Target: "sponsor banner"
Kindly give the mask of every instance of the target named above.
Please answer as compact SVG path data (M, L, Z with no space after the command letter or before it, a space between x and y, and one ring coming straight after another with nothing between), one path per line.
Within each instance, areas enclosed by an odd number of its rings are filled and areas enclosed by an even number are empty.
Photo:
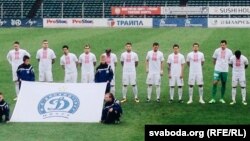
M84 19L80 18L64 19L50 18L48 18L43 19L44 24L44 28L73 28L90 27L106 27L108 26L106 20L104 19Z
M248 18L209 18L208 21L208 27L228 27L243 28L249 28L250 26L250 19Z
M104 98L104 95L106 87L106 83L55 83L33 82L27 82L23 81L17 103L16 103L14 111L10 121L13 122L99 122L101 119L102 110Z
M209 7L209 14L216 15L231 15L229 14L236 15L249 15L250 13L250 7L245 6L237 7L230 6L226 7Z
M161 7L156 7L142 6L126 7L116 7L112 6L111 9L111 15L160 15L161 13Z
M141 28L139 27L144 28L151 28L154 26L152 25L153 21L152 18L109 18L111 19L107 19L108 27L123 28Z
M191 6L185 7L179 7L170 6L166 7L161 7L161 15L207 15L208 13L208 8L207 6L203 6L191 7L193 6L189 7Z
M0 19L0 28L3 27L43 27L43 20L39 18L37 19Z
M153 27L207 27L207 18L168 18L164 19L166 18L161 19L157 18L154 18L153 21Z

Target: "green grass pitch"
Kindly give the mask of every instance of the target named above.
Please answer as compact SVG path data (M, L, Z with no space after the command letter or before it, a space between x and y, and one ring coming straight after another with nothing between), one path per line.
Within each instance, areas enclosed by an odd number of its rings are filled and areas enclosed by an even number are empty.
M185 65L185 74L184 79L185 83L183 96L185 103L181 104L178 103L168 104L169 94L166 63L164 69L164 75L162 79L161 94L161 102L157 104L154 100L146 104L146 98L147 94L145 80L146 82L145 63L146 52L151 49L152 43L156 41L160 43L160 50L163 51L165 59L172 51L172 45L177 42L180 46L180 52L186 56L192 49L192 42L199 42L201 45L200 50L205 53L204 78L204 98L206 102L211 98L212 80L213 69L212 56L213 52L219 45L220 40L225 39L228 41L228 47L234 51L239 48L248 59L250 55L249 49L250 41L250 29L218 29L196 28L169 28L147 29L56 29L14 28L10 29L4 28L0 28L0 90L5 94L5 98L10 104L12 111L15 105L13 99L15 96L14 85L12 82L11 68L6 59L7 52L12 48L12 43L17 40L21 42L21 47L29 51L32 56L31 62L35 69L37 79L38 74L38 64L35 58L36 51L41 47L41 43L43 39L48 39L50 47L54 50L57 56L56 62L53 66L54 82L63 82L64 77L64 73L59 64L59 59L62 54L61 46L65 44L69 45L71 51L78 56L83 52L83 45L87 43L91 44L92 48L92 52L96 54L98 60L101 53L107 48L112 48L112 50L120 59L120 54L125 50L123 45L127 42L132 42L134 51L138 53L139 57L139 65L137 69L137 78L140 103L135 103L133 100L131 87L129 87L128 96L128 102L122 105L124 114L119 125L105 125L97 123L16 123L0 124L0 141L12 141L16 140L23 141L53 141L57 140L68 141L108 140L131 141L137 141L144 140L144 125L147 124L245 124L250 124L250 107L241 105L241 96L239 88L237 92L237 104L233 106L228 105L231 100L231 72L230 72L225 96L226 104L217 103L212 105L208 104L202 105L198 104L198 93L197 86L194 90L194 103L191 105L187 105L188 95L188 88L187 84L188 74L188 69ZM121 73L121 66L119 62L116 71L116 97L121 100ZM247 82L250 82L249 68L246 73L247 77ZM250 105L249 91L247 88L247 100ZM217 101L220 95L220 87L218 87ZM156 94L154 89L152 97L155 101ZM177 99L177 91L175 91L175 99Z

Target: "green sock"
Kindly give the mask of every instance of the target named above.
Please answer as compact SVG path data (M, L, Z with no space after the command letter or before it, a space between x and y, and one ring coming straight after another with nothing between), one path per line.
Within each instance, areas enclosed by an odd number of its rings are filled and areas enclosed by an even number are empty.
M225 93L226 87L226 83L224 82L222 82L221 93L221 97L223 100Z
M213 85L212 94L212 98L215 99L215 97L217 90L217 85L215 84Z

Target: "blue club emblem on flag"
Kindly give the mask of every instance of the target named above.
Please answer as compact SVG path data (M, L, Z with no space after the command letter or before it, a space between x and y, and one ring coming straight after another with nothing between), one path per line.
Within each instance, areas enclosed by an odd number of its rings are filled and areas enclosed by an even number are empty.
M48 118L59 117L65 118L69 118L69 116L74 114L78 109L80 105L80 103L79 98L75 95L71 93L65 92L58 92L50 94L49 94L42 98L39 103L38 106L38 110L39 114L43 116L44 119Z

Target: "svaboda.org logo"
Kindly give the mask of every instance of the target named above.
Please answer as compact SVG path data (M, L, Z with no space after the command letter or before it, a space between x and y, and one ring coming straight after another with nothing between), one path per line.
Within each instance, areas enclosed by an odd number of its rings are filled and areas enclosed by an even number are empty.
M78 97L71 93L65 92L59 92L55 93L49 94L42 98L39 103L38 106L38 112L43 118L43 119L56 117L67 118L68 118L75 113L78 109L80 105L80 102Z

